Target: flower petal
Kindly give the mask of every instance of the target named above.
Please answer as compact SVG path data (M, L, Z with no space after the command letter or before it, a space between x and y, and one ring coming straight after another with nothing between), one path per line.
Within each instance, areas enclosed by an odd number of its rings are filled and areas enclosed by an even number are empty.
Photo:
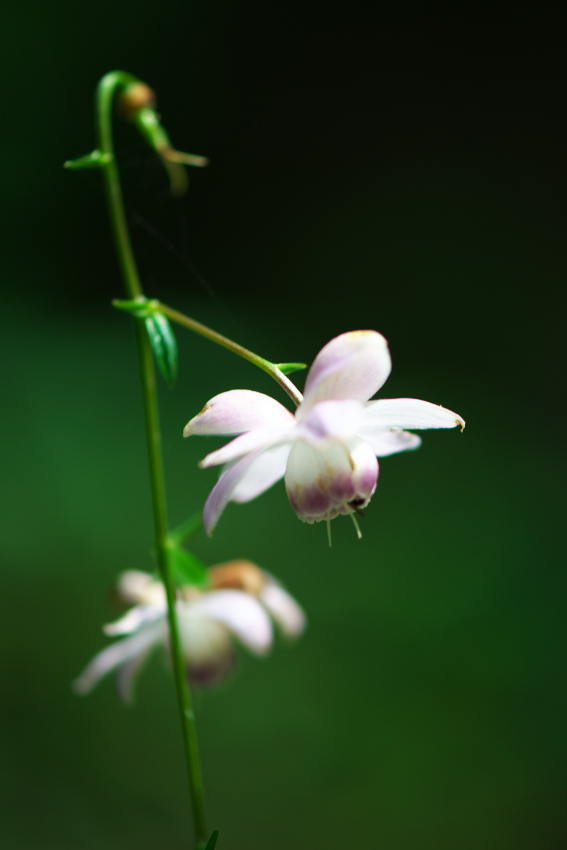
M165 641L167 630L165 618L161 618L136 634L115 642L96 655L87 667L73 683L73 689L76 694L83 695L89 693L101 678L124 663L131 661L140 654L144 653L154 645Z
M228 631L225 625L212 618L206 613L198 609L194 603L178 605L178 622L185 663L191 681L200 686L210 686L219 682L229 673L234 663L235 655Z
M125 615L115 622L107 624L103 626L103 631L106 635L113 636L130 634L136 631L142 626L156 619L164 614L166 609L165 593L163 604L157 605L138 605L128 611Z
M356 434L366 413L364 406L361 402L353 400L331 400L318 403L307 413L292 435L294 439L301 439L313 446L317 446L321 441L331 439L346 441L353 438Z
M365 443L369 445L374 453L378 457L382 457L403 451L417 449L421 444L421 438L417 435L401 430L385 430L369 425L365 429L361 429L357 434Z
M130 660L119 667L116 674L115 683L117 694L120 700L125 703L130 703L133 701L135 681L139 672L149 657L153 648L154 647L150 646Z
M290 427L277 428L269 427L255 429L240 435L220 449L208 454L199 464L199 468L206 468L217 465L229 463L260 448L265 448L282 439L290 432ZM292 428L296 427L294 422Z
M265 611L257 600L248 594L237 590L226 589L212 592L205 594L194 602L190 603L191 609L198 614L207 616L223 625L238 638L240 642L256 655L264 655L269 651L273 638L273 632L270 620Z
M247 455L225 470L212 490L208 497L203 510L203 523L206 533L210 536L229 501L245 502L251 500L268 488L284 475L286 462L290 449L289 444L265 449L260 449Z
M293 444L288 461L285 476L286 488L291 505L301 520L311 523L325 519L328 514L332 517L343 511L344 506L356 496L356 491L352 478L352 467L348 448L345 444L335 441L329 441L329 445L324 448L316 448L302 441L298 441Z
M457 414L441 406L421 400L409 398L400 398L398 399L382 399L371 402L366 406L365 417L365 426L370 423L382 429L398 428L406 429L450 428L460 426L462 431L465 426L464 420Z
M379 470L376 456L369 444L365 442L357 442L350 452L350 458L353 469L352 476L353 484L356 490L356 498L358 501L362 499L366 503L374 493L376 488Z
M184 436L197 435L235 435L261 427L293 425L295 420L292 414L276 400L264 394L246 390L234 390L219 394L210 400L200 413L191 420L184 429Z
M310 369L306 380L303 403L299 407L296 416L299 421L317 403L326 400L352 399L366 401L373 396L386 380L391 370L391 361L386 339L376 331L366 330L342 334L329 342L317 355Z
M235 488L232 495L232 501L239 503L244 503L253 499L272 486L285 475L286 465L291 449L291 444L287 443L269 448L261 453L253 462Z
M292 596L280 585L272 581L267 584L260 593L260 600L270 615L286 637L291 637L297 636L305 630L307 622L305 612Z

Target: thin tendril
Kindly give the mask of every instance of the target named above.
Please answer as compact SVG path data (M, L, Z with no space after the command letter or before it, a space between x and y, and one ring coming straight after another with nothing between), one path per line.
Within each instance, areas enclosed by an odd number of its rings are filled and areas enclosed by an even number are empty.
M331 548L332 546L331 525L330 510L328 510L327 513L326 523L327 529L327 534L329 547Z

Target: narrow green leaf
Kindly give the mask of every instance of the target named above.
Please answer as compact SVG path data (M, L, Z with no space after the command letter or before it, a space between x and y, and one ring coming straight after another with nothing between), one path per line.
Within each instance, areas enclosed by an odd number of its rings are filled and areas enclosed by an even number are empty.
M168 550L168 555L175 582L179 585L193 585L200 586L206 583L207 577L207 569L204 564L187 550L174 546Z
M202 513L199 511L190 517L171 531L168 536L170 543L175 546L179 546L184 541L193 536L202 529Z
M307 364L292 362L290 363L281 363L275 364L279 369L282 373L287 374L300 370L307 368Z
M218 837L218 829L214 829L206 845L205 850L215 850L216 845Z
M178 359L177 343L169 322L166 317L157 312L145 317L145 324L151 347L159 369L167 384L171 387L174 383L177 375Z
M111 161L112 157L109 153L103 154L97 149L82 157L72 160L66 161L63 166L65 168L71 170L81 170L98 168L107 164Z

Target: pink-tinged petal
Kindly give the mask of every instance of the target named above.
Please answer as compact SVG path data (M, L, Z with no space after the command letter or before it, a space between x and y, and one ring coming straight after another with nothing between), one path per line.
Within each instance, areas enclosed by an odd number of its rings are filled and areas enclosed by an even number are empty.
M352 439L356 434L364 418L365 410L362 402L351 400L331 400L318 403L303 418L293 435L295 439L301 439L316 447L322 441L330 439L345 441Z
M210 618L222 624L245 646L252 652L258 655L264 655L269 651L273 638L273 632L270 619L258 601L250 595L238 590L226 589L207 593L191 604L191 608L197 613Z
M246 390L234 390L219 394L210 400L200 413L191 420L184 429L184 436L197 435L237 435L257 428L290 426L295 423L293 415L276 400L264 394Z
M306 628L307 622L306 614L296 601L285 589L275 582L269 582L262 590L260 594L260 601L286 637L295 637L301 634Z
M353 399L361 401L366 401L373 396L386 380L391 370L391 361L386 339L376 331L367 330L346 333L334 338L319 352L310 369L306 381L303 401L296 414L299 422L316 403L327 400Z
M232 500L237 503L244 503L253 499L271 487L284 476L287 462L291 449L291 443L278 445L263 451L252 463L233 491Z
M383 399L371 402L366 407L364 429L370 424L382 429L398 428L403 429L416 429L449 428L460 426L462 431L465 426L464 420L457 414L441 406L421 400L409 398L401 398L399 399Z
M417 435L401 430L384 430L367 424L366 428L362 429L358 432L358 436L368 444L377 457L382 457L403 451L417 449L421 444L421 438Z
M285 438L290 431L290 427L278 428L268 427L258 429L242 434L220 449L208 454L199 464L200 468L207 468L212 466L230 463L237 459L258 449L267 447ZM296 428L295 423L291 427Z
M210 536L229 501L245 502L251 500L268 488L285 474L285 465L290 448L288 444L266 449L260 449L247 455L239 460L223 472L217 483L210 493L203 510L203 523L206 533Z
M363 501L365 505L374 493L376 488L379 471L378 462L375 454L370 446L364 442L359 442L351 449L350 458L353 469L352 476L353 484L356 490L356 494L355 498L357 502Z
M141 654L145 653L154 646L165 641L167 633L167 627L164 617L148 626L139 632L116 642L97 654L91 662L74 682L73 687L74 692L79 695L84 695L90 692L100 679L123 664L131 662Z
M339 513L346 512L345 505L356 497L356 489L353 482L349 451L346 445L338 442L331 442L327 447L318 449L302 441L298 441L293 444L288 460L285 477L286 488L291 505L301 520L311 523L325 519L328 514L333 517Z

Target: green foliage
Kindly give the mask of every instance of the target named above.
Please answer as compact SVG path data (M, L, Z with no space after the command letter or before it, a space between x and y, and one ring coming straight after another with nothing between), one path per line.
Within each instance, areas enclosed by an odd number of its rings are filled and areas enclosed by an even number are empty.
M136 318L144 319L149 341L158 367L168 386L172 387L176 380L178 369L178 351L177 342L169 321L159 310L159 302L141 296L135 299L129 300L114 299L112 303L114 307L128 313Z
M289 363L283 363L275 364L280 371L285 374L289 374L293 372L307 368L307 364L300 363L296 362L291 362Z
M176 339L168 319L158 312L146 317L145 322L146 329L152 350L158 367L168 386L172 387L176 380L178 368L178 351Z
M218 837L218 829L214 829L206 845L205 850L215 850L216 845Z
M207 579L206 570L206 566L197 558L185 549L172 543L168 550L168 557L174 580L176 585L188 585L201 586L205 584Z
M178 546L183 542L197 534L203 528L202 521L202 514L200 510L168 533L168 538L172 544Z

